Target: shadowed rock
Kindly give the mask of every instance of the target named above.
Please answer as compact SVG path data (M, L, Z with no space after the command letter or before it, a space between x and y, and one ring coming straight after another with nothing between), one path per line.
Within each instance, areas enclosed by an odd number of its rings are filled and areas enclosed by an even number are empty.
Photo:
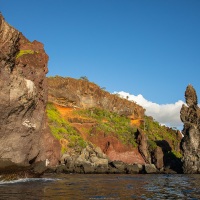
M148 140L146 135L141 129L137 129L136 137L138 145L138 150L139 152L142 156L145 161L146 164L149 164L151 161L148 149L147 139Z
M184 124L183 134L184 136L182 140L181 145L183 153L183 172L186 173L200 173L200 110L198 106L198 104L196 92L192 85L188 85L186 89L185 96L186 101L187 105L183 105L181 109L180 114L181 119Z

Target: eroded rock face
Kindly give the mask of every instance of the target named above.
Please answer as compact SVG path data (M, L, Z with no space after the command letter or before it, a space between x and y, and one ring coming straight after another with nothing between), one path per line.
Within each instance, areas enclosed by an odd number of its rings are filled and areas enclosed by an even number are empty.
M151 161L149 153L147 141L147 137L144 132L140 129L138 129L136 134L138 146L138 149L139 153L140 153L147 164L151 163Z
M47 85L45 77L48 70L47 67L48 57L44 50L43 45L37 41L31 42L26 39L22 34L5 22L3 17L0 13L0 95L0 156L1 160L9 160L13 162L24 165L28 165L41 160L49 159L51 164L56 164L58 160L60 149L59 144L50 134L47 128L45 110L47 99Z
M103 109L123 115L128 116L134 119L143 119L145 109L135 103L121 98L116 95L111 94L105 91L95 84L85 80L79 80L71 78L65 78L56 76L56 77L48 78L48 84L49 90L48 95L49 101L61 106L68 107L90 108L94 107Z
M200 109L198 106L198 104L196 92L192 85L188 85L186 89L185 96L186 101L187 105L183 105L181 109L180 114L181 119L184 124L184 127L183 132L184 136L182 140L181 145L183 153L183 172L186 173L200 173Z

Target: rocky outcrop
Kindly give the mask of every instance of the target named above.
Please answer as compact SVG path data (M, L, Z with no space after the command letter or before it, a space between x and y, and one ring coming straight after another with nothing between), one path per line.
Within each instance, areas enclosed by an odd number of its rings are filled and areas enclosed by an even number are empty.
M192 85L188 85L185 92L186 105L183 105L181 109L180 114L181 119L184 124L183 134L184 136L182 140L181 145L183 153L183 172L186 173L200 173L200 109L198 106L198 102L196 92Z
M0 13L0 77L1 75L0 84L0 161L3 162L11 161L10 162L24 166L28 166L36 162L48 159L51 165L57 164L60 151L59 143L51 136L47 127L45 110L47 99L47 83L45 77L48 70L47 67L48 57L44 50L43 45L37 41L31 42L25 38L22 34L6 22Z
M133 174L144 173L143 168L143 166L139 164L128 164L121 161L111 161L102 151L99 147L94 147L94 146L90 144L90 145L83 149L80 154L78 154L74 152L69 152L63 155L61 159L61 165L56 168L50 168L49 170L54 172L61 173L82 173L89 174L93 173L100 174L113 174L117 173L118 174L122 173Z
M107 155L111 162L112 161L121 161L128 164L135 164L133 163L141 164L145 164L145 161L139 152L137 148L133 148L132 146L127 144L123 144L118 138L111 134L106 135L104 132L95 127L94 126L91 130L91 136L88 136L87 139L89 141L93 144L100 147L103 152Z
M148 141L147 137L144 132L140 129L138 129L136 133L136 135L138 146L138 150L139 152L143 158L145 162L145 163L149 164L151 162L148 148L147 139Z
M48 78L48 87L49 85L48 100L61 106L68 107L91 108L93 107L100 108L123 115L128 116L134 119L142 119L144 116L144 109L140 106L133 102L128 101L127 99L123 99L116 95L110 93L102 89L97 85L86 80L79 80L71 78L65 78L57 76L55 77Z
M57 171L62 172L62 170L66 173L97 173L101 171L103 173L107 172L108 170L108 165L109 161L107 156L103 153L99 147L94 147L93 145L89 145L80 152L80 154L76 152L68 152L63 155L61 159L61 162L62 166L57 169Z
M153 162L158 170L159 168L159 170L163 168L164 166L164 155L163 151L161 147L157 146L153 151L151 156L152 158L152 164Z

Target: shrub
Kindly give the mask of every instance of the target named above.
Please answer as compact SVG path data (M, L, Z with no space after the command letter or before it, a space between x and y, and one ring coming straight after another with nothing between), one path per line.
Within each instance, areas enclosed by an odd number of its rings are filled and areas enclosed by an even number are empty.
M16 59L18 59L20 57L26 54L34 54L35 52L33 50L20 50L16 56ZM37 53L37 52L36 52Z
M89 83L89 78L88 80L87 76L82 76L78 79L88 81Z
M149 150L151 151L155 150L157 146L156 142L152 140L148 140L147 143L148 141Z

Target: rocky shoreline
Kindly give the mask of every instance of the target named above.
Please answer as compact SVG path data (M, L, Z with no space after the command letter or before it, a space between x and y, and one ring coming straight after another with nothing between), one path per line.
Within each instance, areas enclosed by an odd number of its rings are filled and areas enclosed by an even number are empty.
M95 148L91 146L87 146L87 147L83 149L79 155L67 153L62 156L60 165L56 167L50 168L47 167L47 171L45 172L54 173L71 173L92 174L145 174L176 173L178 173L168 167L167 168L157 169L155 165L153 164L128 164L121 161L116 160L112 161L105 155L99 147Z
M69 174L73 173L76 174L173 174L178 172L173 170L168 167L158 170L154 164L128 164L121 161L111 161L102 151L99 147L93 147L92 145L85 148L79 153L71 152L63 155L61 159L60 164L56 166L48 166L49 163L48 160L38 162L30 166L21 166L6 160L0 164L0 181L10 181L17 180L23 178L40 178L44 174L62 174L60 173Z

